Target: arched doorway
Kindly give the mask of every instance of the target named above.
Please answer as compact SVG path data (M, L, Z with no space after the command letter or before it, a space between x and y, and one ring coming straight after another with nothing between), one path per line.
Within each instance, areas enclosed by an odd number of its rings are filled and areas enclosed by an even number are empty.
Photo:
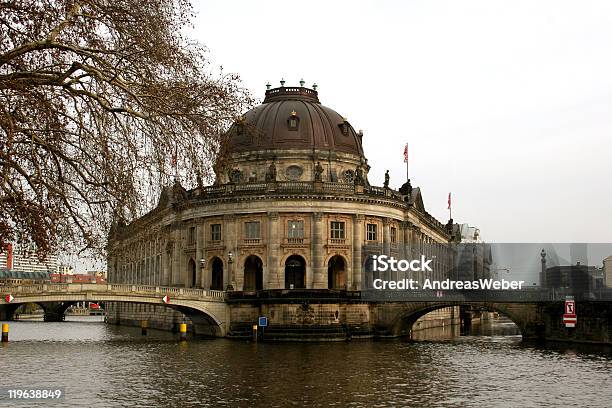
M250 256L246 258L244 265L244 281L243 290L246 291L263 290L263 267L262 262L260 258L254 255L250 255Z
M343 257L335 254L328 262L328 289L346 289L346 265Z
M376 277L377 279L378 272L374 273L374 260L372 255L368 255L365 260L363 268L362 277L362 287L365 289L373 289L373 282Z
M217 257L214 257L211 263L211 283L210 290L223 290L223 263L221 259Z
M187 286L192 288L196 287L197 283L196 278L196 265L194 260L190 259L188 263L187 285Z
M285 289L292 289L305 288L305 279L306 265L305 261L301 256L297 255L293 255L288 257L285 263Z

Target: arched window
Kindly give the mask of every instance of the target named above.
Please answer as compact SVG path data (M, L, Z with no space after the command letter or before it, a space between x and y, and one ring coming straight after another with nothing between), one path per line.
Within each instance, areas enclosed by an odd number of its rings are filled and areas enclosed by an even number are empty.
M197 283L196 265L194 260L190 259L188 263L187 280L187 287L191 287L192 288L196 287Z
M250 256L246 258L244 265L244 279L243 290L248 291L263 290L263 269L262 262L260 258L254 255L250 255Z
M343 135L348 136L349 132L349 124L346 118L344 118L342 123L339 124L339 126Z
M215 256L211 263L211 283L210 290L223 290L223 263L221 259Z
M346 267L344 259L340 255L335 255L329 260L328 265L328 289L346 289L347 282L346 281Z
M285 289L294 289L305 288L305 284L306 264L304 258L298 255L293 255L286 259L285 266Z

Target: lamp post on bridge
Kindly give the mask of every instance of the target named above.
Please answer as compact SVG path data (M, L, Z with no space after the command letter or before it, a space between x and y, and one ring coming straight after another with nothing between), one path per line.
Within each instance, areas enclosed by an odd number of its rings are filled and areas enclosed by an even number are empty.
M233 291L235 283L234 280L233 267L234 255L232 251L229 251L227 255L228 257L228 274L229 272L228 280L228 284L226 290L229 291Z
M204 283L205 276L206 260L205 258L201 258L200 261L201 282L202 289L203 288L207 287L206 286Z

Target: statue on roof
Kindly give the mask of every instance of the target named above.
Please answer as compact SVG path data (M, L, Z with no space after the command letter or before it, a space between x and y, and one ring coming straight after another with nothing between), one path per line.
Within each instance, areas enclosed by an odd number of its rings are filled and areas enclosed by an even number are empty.
M408 181L401 186L399 190L400 194L403 195L407 196L407 199L411 194L413 189L410 182L410 179L408 179Z
M384 188L387 189L389 188L389 180L390 182L389 170L386 170L384 181Z
M322 175L324 170L320 163L321 162L317 162L316 167L315 165L314 181L319 182L323 181L322 180Z
M272 161L266 173L265 180L266 178L266 182L275 182L276 180L277 175L277 171L274 160Z
M357 166L356 170L355 171L355 176L354 183L355 185L364 186L365 184L365 180L363 175L363 171L361 167L362 166Z
M177 177L176 177L173 185L172 188L172 202L175 203L179 203L184 201L187 200L187 192L181 184Z

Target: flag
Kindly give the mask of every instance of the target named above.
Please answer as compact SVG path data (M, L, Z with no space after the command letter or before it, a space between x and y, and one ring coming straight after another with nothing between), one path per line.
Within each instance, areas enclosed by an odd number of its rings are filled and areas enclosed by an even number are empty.
M407 163L408 161L408 145L406 142L405 146L403 156L404 154L404 162Z
M448 208L450 211L451 207L451 194L449 191L448 198Z

